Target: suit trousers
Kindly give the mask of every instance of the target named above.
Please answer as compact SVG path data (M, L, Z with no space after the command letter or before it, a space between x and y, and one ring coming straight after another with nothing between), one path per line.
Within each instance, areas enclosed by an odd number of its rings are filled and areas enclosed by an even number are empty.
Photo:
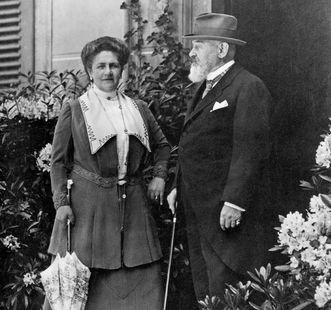
M181 186L181 195L184 206L186 221L186 226L190 260L191 271L195 293L198 300L204 299L206 295L219 297L223 300L227 282L228 283L234 286L238 282L247 280L247 277L234 271L228 267L214 250L208 240L202 235L197 223L197 221L193 210L190 204L186 199Z

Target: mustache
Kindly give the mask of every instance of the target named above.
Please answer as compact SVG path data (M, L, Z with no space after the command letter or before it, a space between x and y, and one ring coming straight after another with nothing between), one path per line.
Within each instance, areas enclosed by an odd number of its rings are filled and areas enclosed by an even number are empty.
M201 63L199 61L195 60L193 61L191 61L191 66L197 67L201 67Z
M198 64L199 61L200 60L195 57L191 57L190 60L191 64Z

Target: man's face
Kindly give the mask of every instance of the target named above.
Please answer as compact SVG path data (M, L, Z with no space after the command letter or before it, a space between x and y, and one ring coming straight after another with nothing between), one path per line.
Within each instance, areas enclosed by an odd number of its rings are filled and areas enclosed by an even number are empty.
M195 83L199 82L205 79L208 74L219 64L220 60L218 56L218 49L219 51L218 45L216 41L204 41L194 40L192 43L192 48L189 54L192 62L189 77L190 80Z

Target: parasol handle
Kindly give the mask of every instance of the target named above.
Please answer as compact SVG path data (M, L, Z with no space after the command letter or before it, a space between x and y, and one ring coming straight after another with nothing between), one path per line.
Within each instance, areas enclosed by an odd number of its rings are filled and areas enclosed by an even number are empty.
M70 219L67 219L67 250L70 254L71 250L71 223ZM70 206L71 208L71 188L73 184L73 180L72 179L68 179L67 182L67 198Z

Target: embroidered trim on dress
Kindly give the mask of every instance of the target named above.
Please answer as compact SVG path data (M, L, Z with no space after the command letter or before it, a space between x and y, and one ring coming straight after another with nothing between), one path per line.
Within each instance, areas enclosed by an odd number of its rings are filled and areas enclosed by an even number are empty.
M165 180L167 179L167 162L163 161L161 162L157 162L159 163L155 166L154 167L153 172L153 176L155 177L159 177Z
M68 202L67 194L62 192L59 193L54 195L53 198L54 207L56 210L60 207L62 206L69 205L69 200Z

